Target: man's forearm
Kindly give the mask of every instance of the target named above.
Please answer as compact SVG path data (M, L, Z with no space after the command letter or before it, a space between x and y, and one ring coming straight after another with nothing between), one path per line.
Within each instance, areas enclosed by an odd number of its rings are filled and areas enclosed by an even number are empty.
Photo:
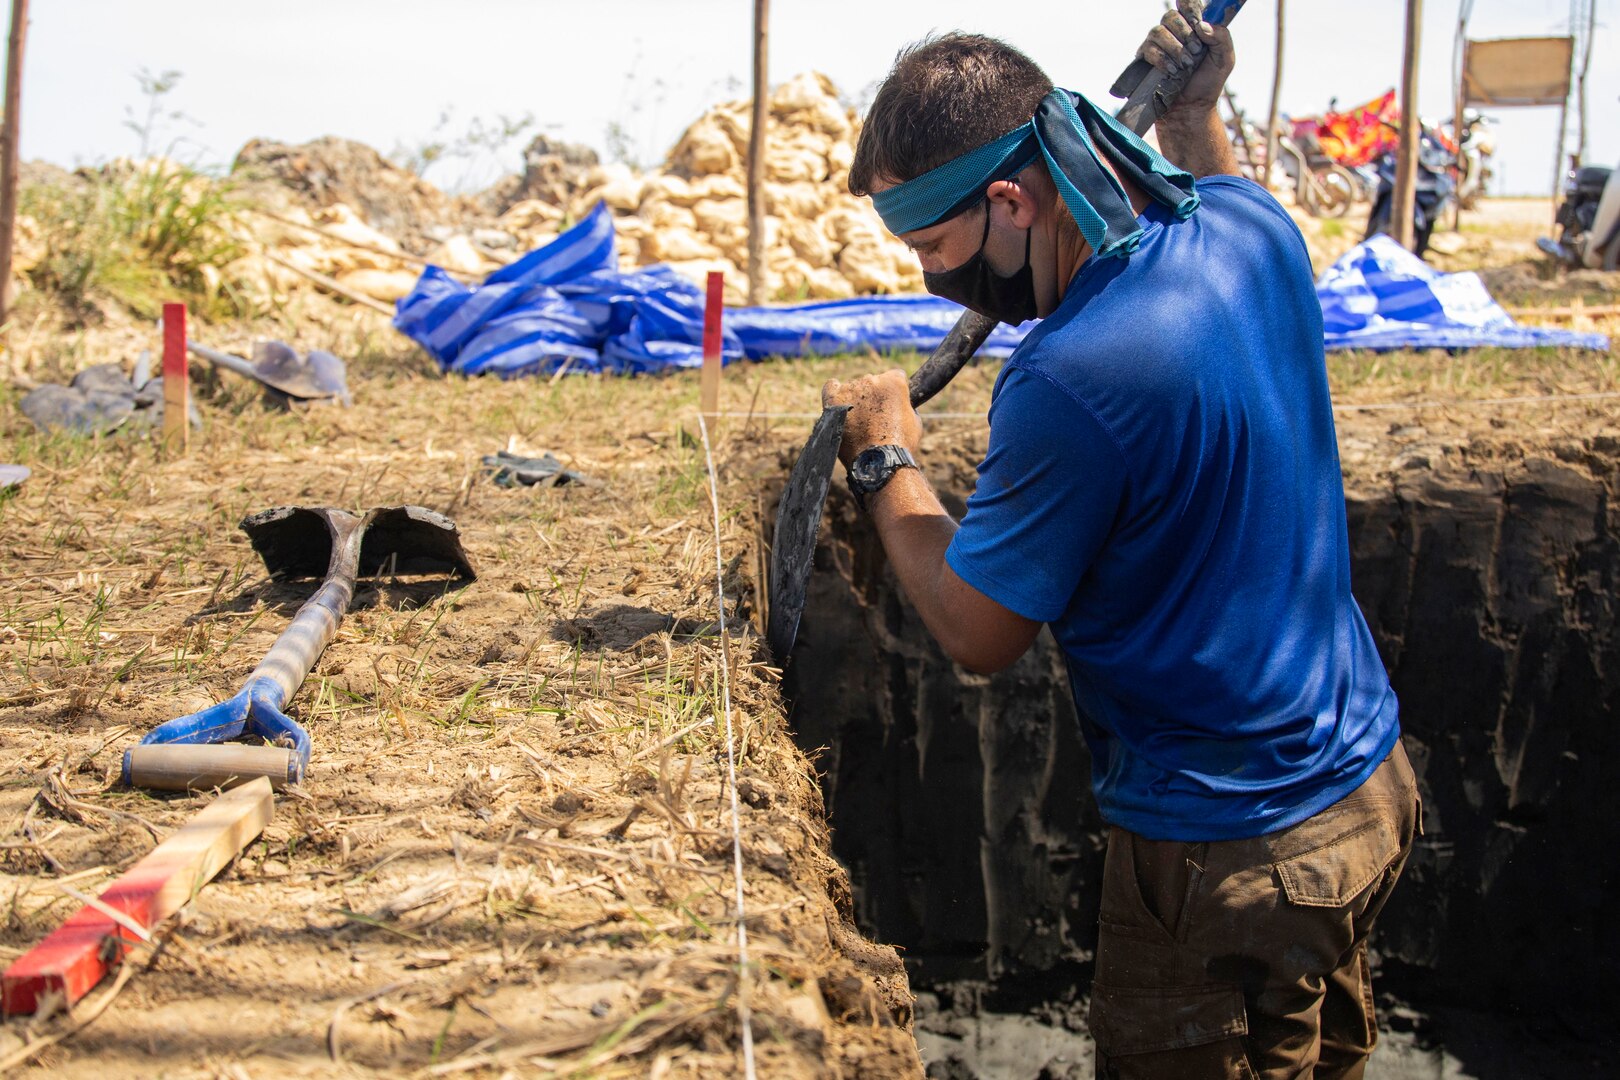
M1188 115L1174 111L1157 121L1156 130L1161 151L1168 160L1200 178L1213 175L1241 175L1226 127L1216 107Z
M945 553L958 527L940 503L924 475L916 469L901 469L869 502L873 520L889 560L905 594L922 617L931 634L943 643L947 642L952 623L946 612L940 581L945 567Z

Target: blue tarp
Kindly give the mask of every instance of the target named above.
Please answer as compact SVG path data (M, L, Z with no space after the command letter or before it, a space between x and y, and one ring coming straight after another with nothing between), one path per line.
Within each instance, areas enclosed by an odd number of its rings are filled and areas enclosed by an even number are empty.
M1606 351L1610 345L1605 335L1548 328L1519 326L1491 296L1476 273L1441 274L1386 235L1378 234L1349 251L1319 277L1315 286L1322 306L1326 347L1383 350L1435 347L1444 348L1562 346Z
M553 372L566 363L575 371L641 373L699 365L701 357L703 290L665 265L626 272L618 271L611 212L601 205L551 243L469 287L436 268L427 268L411 293L397 302L394 326L422 346L448 371L509 377ZM1475 274L1442 275L1380 235L1352 250L1318 279L1328 347L1374 348L1564 345L1607 350L1603 335L1518 327L1490 297ZM723 360L878 351L932 351L963 312L957 304L927 295L871 297L795 305L728 309L724 322ZM999 326L981 351L990 356L1007 356L1033 322L1019 328Z

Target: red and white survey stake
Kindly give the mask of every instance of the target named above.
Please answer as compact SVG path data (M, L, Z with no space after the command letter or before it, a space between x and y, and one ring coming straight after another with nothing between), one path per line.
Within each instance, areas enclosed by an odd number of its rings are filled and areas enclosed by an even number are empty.
M183 906L266 827L275 807L269 780L262 776L220 795L34 948L15 961L0 977L0 1010L6 1015L35 1012L45 999L60 995L68 1007L77 1002L124 957L134 943Z
M701 381L700 386L700 408L706 423L712 427L718 419L723 340L722 331L724 276L722 272L712 271L707 274L707 290L703 332Z
M182 453L187 450L189 435L189 383L187 353L186 306L179 303L165 303L163 307L163 387L164 409L162 433L164 444Z

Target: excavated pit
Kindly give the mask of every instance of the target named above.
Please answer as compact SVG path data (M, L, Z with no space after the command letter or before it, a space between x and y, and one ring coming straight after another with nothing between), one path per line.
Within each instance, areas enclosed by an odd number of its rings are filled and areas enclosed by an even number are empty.
M1610 1038L1586 1020L1619 1007L1620 937L1612 891L1620 881L1620 744L1613 727L1620 696L1620 648L1614 591L1620 565L1614 439L1588 436L1532 453L1519 448L1377 446L1378 469L1346 470L1354 588L1400 697L1404 739L1422 784L1426 830L1373 939L1385 1026L1423 1034L1428 1016L1466 1012L1476 1030L1497 1015L1542 1047ZM784 680L800 745L816 752L838 856L851 872L860 924L874 939L901 947L919 1004L919 1035L936 1076L1086 1076L1082 1031L1102 864L1103 830L1088 789L1089 764L1060 657L1048 634L1013 669L989 679L965 672L944 658L899 590L872 529L835 483L798 646ZM928 451L930 475L951 513L960 515L981 445L972 437ZM1000 1053L940 1060L954 1036L979 1038L978 1013L1018 1017ZM1491 1059L1491 1034L1462 1056ZM1052 1030L1076 1033L1076 1042L1052 1041ZM1485 1060L1480 1075L1511 1075Z

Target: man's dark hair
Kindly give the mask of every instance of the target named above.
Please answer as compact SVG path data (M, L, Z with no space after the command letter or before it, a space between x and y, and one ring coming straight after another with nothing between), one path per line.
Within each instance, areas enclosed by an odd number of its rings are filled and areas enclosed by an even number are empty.
M1028 122L1054 85L1041 68L1019 50L988 36L955 32L927 38L902 50L874 98L861 131L848 178L848 190L856 196L869 195L875 185L905 182Z

